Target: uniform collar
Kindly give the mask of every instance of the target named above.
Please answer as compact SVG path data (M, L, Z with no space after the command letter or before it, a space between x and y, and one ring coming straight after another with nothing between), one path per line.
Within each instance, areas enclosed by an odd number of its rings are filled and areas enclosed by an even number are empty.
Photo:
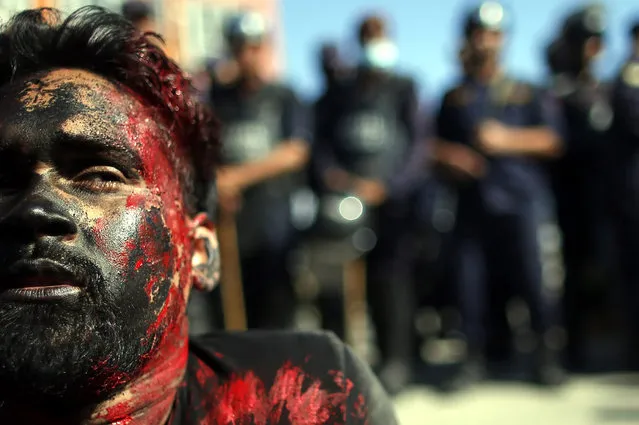
M478 79L473 76L468 74L463 77L463 84L476 88L481 89L486 89L494 85L499 83L505 79L506 75L502 72L500 72L493 77L490 81L483 81Z

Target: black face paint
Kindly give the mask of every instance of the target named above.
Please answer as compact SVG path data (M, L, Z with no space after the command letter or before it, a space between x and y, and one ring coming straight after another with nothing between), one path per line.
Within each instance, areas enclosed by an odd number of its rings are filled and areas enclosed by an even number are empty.
M0 103L0 266L0 399L35 400L58 412L104 400L149 368L167 334L175 332L186 305L182 290L188 284L190 248L181 189L172 162L162 147L168 132L152 119L153 114L128 92L87 72L70 70L58 70L4 88Z

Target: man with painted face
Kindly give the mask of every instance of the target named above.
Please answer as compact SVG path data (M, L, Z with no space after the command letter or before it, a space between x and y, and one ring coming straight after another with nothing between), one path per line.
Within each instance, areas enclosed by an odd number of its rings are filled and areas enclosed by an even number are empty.
M227 83L218 81L211 89L210 99L223 125L222 137L224 148L222 155L223 165L218 174L218 188L221 208L228 213L236 214L240 256L249 328L280 328L292 326L296 303L290 270L290 253L293 247L294 235L291 217L291 197L300 180L299 174L305 165L309 154L307 127L303 108L291 89L281 84L263 80L261 67L267 35L267 23L261 15L247 11L231 18L226 27L226 37L238 70L238 77Z
M548 188L537 159L556 156L560 151L560 139L554 130L552 117L548 116L549 109L535 88L509 77L501 68L500 55L504 40L505 13L502 5L492 2L486 2L470 12L464 23L462 58L466 71L464 79L445 94L436 119L436 143L433 156L445 172L449 183L457 192L457 211L454 232L454 255L457 289L469 354L461 368L443 388L453 390L479 379L482 375L486 334L483 324L489 291L513 291L522 295L529 307L532 327L539 341L533 373L536 382L554 384L560 376L555 350L548 341L553 323L549 302L544 295L540 246L538 242L539 228L543 221Z
M620 273L624 291L626 319L629 330L627 342L628 366L632 371L639 371L639 270L636 262L639 257L639 181L636 177L639 170L638 154L639 150L639 19L633 23L630 30L631 52L619 75L613 85L612 100L614 119L612 130L614 141L612 159L609 163L612 175L611 186L613 218L620 257Z
M390 390L399 391L407 379L407 365L411 354L410 345L412 324L410 284L408 280L397 279L395 274L398 244L406 223L403 215L405 208L398 176L406 164L409 151L415 139L417 108L415 83L409 78L397 74L393 69L397 61L397 49L389 38L384 20L377 16L368 16L360 23L357 35L361 52L360 65L352 75L338 86L323 118L322 126L318 126L314 163L316 172L325 192L353 194L364 203L377 233L377 244L367 257L367 290L381 355L380 376Z
M558 38L547 49L548 65L553 77L552 90L559 102L560 113L564 119L566 149L562 156L551 164L552 183L556 201L558 221L563 237L563 254L565 274L563 304L563 312L568 336L567 359L571 368L580 369L584 366L583 355L584 351L583 318L590 316L587 311L600 304L609 280L607 255L611 252L606 193L610 189L604 175L611 146L611 127L613 120L613 113L610 101L609 87L597 79L593 67L603 48L605 21L604 11L599 6L588 6L573 12L565 20Z
M216 120L197 100L186 75L157 46L122 17L95 6L78 10L63 22L52 9L28 10L17 15L0 30L0 321L0 424L26 425L125 424L129 425L250 424L395 424L391 405L368 368L335 338L324 334L265 333L220 334L189 341L185 307L191 289L211 289L217 279L218 265L215 230L197 200L209 197L218 145Z

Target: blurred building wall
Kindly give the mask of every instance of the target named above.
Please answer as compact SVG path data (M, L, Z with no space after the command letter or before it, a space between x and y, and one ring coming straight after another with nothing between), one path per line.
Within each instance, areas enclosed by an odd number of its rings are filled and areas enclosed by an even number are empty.
M191 71L197 70L208 59L222 57L225 53L225 45L222 31L224 20L232 13L242 9L254 10L264 14L274 29L272 41L264 60L264 71L269 78L278 78L282 73L284 65L284 40L281 22L281 0L145 0L154 5L159 32L165 37L168 53L178 61L182 66ZM124 0L0 0L0 19L5 20L18 10L34 7L56 7L67 13L84 5L95 4L119 11Z

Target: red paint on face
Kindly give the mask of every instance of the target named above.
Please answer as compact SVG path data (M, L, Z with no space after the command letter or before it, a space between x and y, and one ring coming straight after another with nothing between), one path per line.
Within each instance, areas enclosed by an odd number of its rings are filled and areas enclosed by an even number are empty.
M107 223L106 219L103 217L101 217L96 220L94 227L94 233L96 244L98 244L100 248L104 248L105 241L102 235Z
M126 208L130 209L137 208L145 204L145 198L142 194L136 193L128 196L126 203Z
M148 281L145 287L145 292L150 300L152 299L155 292L154 290L157 289L158 280L157 277L151 277Z
M126 412L132 412L131 401L137 406L155 406L147 413L142 424L159 424L165 421L167 412L171 410L174 392L166 389L177 388L185 370L188 358L188 329L185 316L186 308L185 290L190 283L192 245L187 211L184 205L181 180L175 166L184 163L182 148L159 131L152 111L145 108L139 108L130 114L125 129L129 141L140 157L143 165L142 175L146 188L140 192L129 196L126 203L126 209L154 209L161 214L149 214L139 228L135 242L125 244L122 270L143 271L148 265L153 271L143 288L156 315L147 329L146 339L153 342L155 348L140 359L144 366L140 372L141 378L130 387L131 400L124 401L108 410L101 418L109 422L118 421L128 425L131 419L121 416ZM159 234L170 235L169 244Z
M129 253L135 249L136 245L135 241L131 240L127 240L124 244L123 250L116 251L114 247L103 246L104 252L107 253L110 259L114 264L118 266L119 270L127 270L128 266L129 257ZM98 233L94 230L94 234ZM106 224L103 225L106 226Z
M129 425L134 421L130 414L130 405L124 403L111 408L108 408L105 417L112 418L118 418L112 423L120 425Z
M281 423L282 419L293 425L323 425L333 421L345 422L347 418L345 406L353 386L352 382L343 379L343 374L336 382L340 391L335 394L321 388L321 382L306 375L300 368L287 364L278 371L271 389L267 393L264 383L251 371L241 377L235 377L217 390L213 399L218 404L203 423L207 425L265 425L269 423ZM288 418L283 417L285 411L288 411Z
M171 256L170 255L168 252L165 252L162 257L163 266L167 269L170 265Z

